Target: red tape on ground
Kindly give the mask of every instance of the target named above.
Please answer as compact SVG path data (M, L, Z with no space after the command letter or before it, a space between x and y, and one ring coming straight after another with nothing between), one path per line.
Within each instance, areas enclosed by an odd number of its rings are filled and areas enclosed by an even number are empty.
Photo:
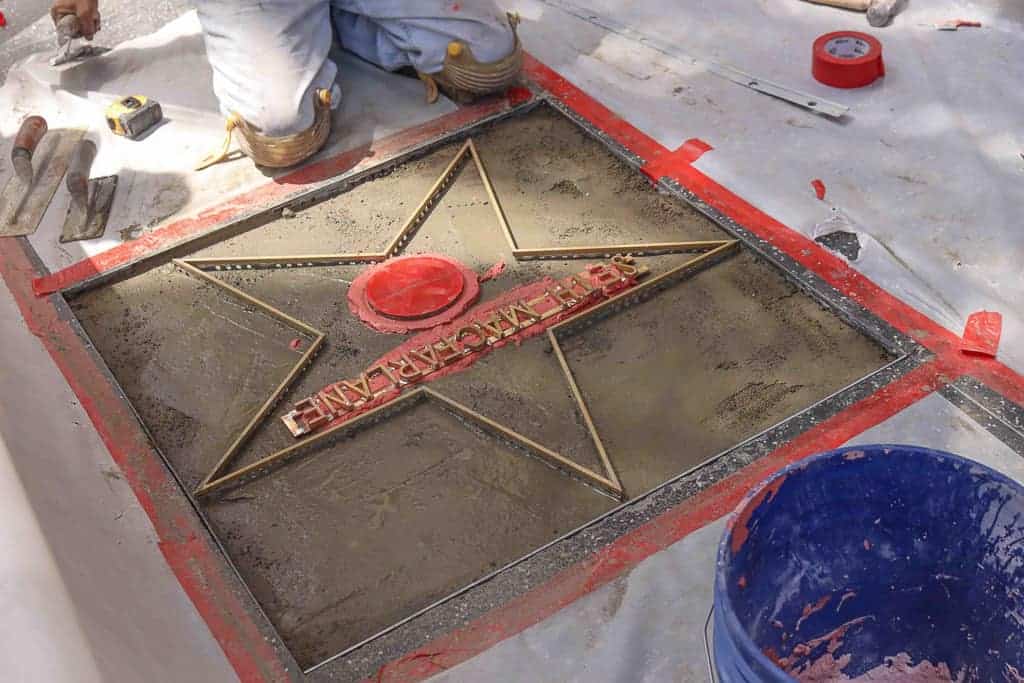
M966 353L990 357L996 357L1002 330L1002 316L998 312L980 311L971 314L966 323L962 341L961 350Z

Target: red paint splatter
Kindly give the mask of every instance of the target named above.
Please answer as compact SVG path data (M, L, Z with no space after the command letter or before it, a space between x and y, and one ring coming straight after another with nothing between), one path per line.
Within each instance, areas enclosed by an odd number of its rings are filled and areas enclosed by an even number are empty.
M489 281L501 276L505 271L507 266L503 259L490 267L485 273L478 277L478 281L481 283Z
M516 86L508 89L505 95L506 99L510 106L517 106L526 102L532 99L533 95L532 91L528 88L520 86Z
M810 184L814 188L816 195L819 200L824 200L826 193L826 187L823 181L819 179L813 179Z
M892 657L885 657L882 663L852 679L842 671L850 664L852 656L848 654L836 658L831 651L813 661L806 663L797 670L788 672L802 683L820 683L824 681L848 681L852 683L964 683L966 676L962 670L955 678L946 663L934 664L924 659L914 666L911 656L904 652Z
M947 29L957 29L963 27L969 27L978 28L982 27L981 21L961 19L953 19L951 20L947 20L940 23L940 27Z
M831 595L825 595L813 604L808 604L803 608L801 617L798 620L796 624L795 630L799 631L800 628L803 622L812 615L821 610L826 606L831 599Z
M293 350L298 350L302 348L303 342L302 338L293 338L289 343L289 347Z
M749 536L748 524L753 513L763 503L771 501L786 480L787 476L781 476L765 486L755 494L753 498L743 502L738 509L730 525L731 541L731 550L733 554L738 553Z
M863 616L844 623L823 635L795 645L788 657L781 659L778 663L781 668L791 675L796 674L797 662L802 659L812 654L814 650L823 644L827 644L826 651L830 654L835 653L841 645L847 631L854 626L874 618L869 616Z
M418 674L429 675L450 668L437 660L449 654L463 652L459 650L447 651L413 652L383 666L379 669L374 679L374 683L385 683L385 681L396 681L400 678L389 676L389 669L399 668L407 664L414 664Z
M961 352L968 354L995 357L998 351L1002 328L1002 317L1000 313L988 311L978 311L970 315L967 321L961 343Z

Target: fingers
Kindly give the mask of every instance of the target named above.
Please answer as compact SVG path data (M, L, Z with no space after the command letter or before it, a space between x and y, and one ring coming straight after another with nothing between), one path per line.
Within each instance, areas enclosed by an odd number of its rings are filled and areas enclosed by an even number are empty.
M88 40L92 40L95 34L99 29L99 16L98 12L86 12L79 15L80 29L83 37Z
M97 0L69 0L75 4L76 13L80 21L80 29L83 37L88 40L92 40L95 34L100 28L100 18Z
M97 0L56 0L50 8L50 15L55 25L66 15L75 15L79 20L79 29L82 37L91 40L100 28L100 18Z
M74 14L74 11L68 8L65 3L57 2L50 7L50 15L52 20L55 25L59 22L60 18L68 14Z

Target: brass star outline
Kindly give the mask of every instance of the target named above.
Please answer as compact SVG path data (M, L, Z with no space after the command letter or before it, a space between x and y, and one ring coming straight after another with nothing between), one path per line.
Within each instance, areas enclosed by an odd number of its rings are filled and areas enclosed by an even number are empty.
M618 500L624 500L626 495L559 342L559 336L644 300L655 293L714 264L738 250L738 240L688 241L521 249L508 222L484 164L472 139L467 140L384 250L375 252L249 257L206 257L174 259L172 264L187 273L260 310L312 340L308 348L238 434L193 493L198 497L208 495L231 484L238 484L282 464L315 443L332 436L358 431L428 399L435 402L458 417L541 458L552 466ZM299 376L305 371L326 340L326 334L205 271L366 264L379 263L400 254L456 179L467 157L473 160L506 241L516 261L565 259L697 252L701 255L609 298L548 328L546 333L574 401L600 459L603 474L586 467L428 386L418 386L375 408L236 469L224 472Z

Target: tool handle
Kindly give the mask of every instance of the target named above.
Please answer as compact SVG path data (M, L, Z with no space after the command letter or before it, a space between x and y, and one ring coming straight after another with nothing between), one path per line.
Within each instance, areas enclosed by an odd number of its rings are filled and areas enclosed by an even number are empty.
M863 12L867 11L871 4L871 0L805 0L813 3L831 6L839 8Z
M68 167L66 178L66 185L73 198L84 199L88 196L88 185L91 167L96 155L96 146L92 141L83 139L78 142L72 154Z
M48 126L46 121L43 117L34 115L26 118L23 122L15 138L12 152L12 156L19 153L26 155L30 158L42 138L48 130Z
M891 20L902 8L902 0L873 0L867 12L867 18L870 25L874 27L882 27L888 24Z

